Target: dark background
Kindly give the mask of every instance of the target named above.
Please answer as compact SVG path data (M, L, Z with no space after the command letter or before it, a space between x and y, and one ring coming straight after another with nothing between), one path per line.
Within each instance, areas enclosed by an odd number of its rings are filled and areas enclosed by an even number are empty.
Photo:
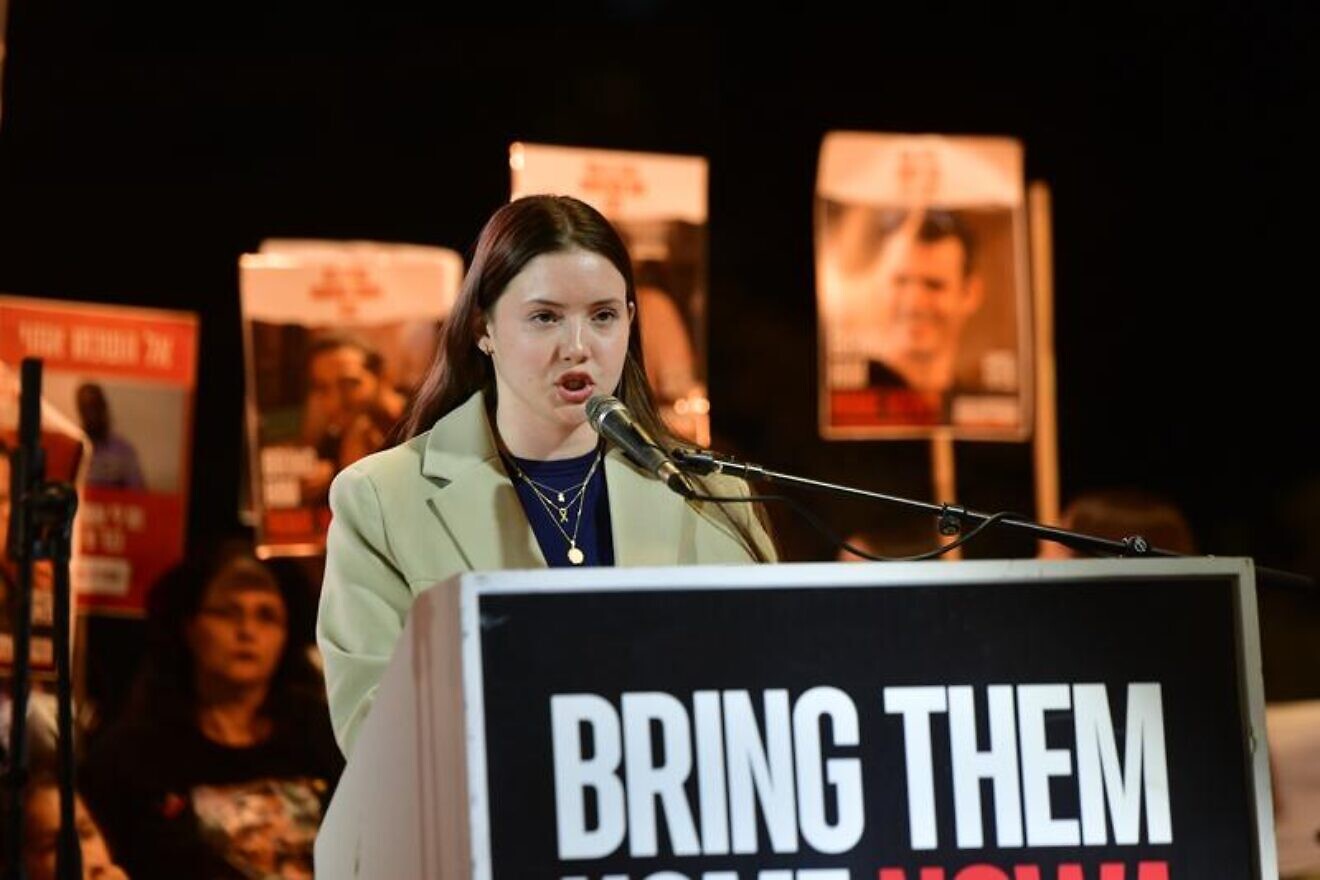
M187 309L201 314L202 338L189 533L196 542L238 532L242 375L236 259L266 236L357 237L439 244L466 252L485 218L508 197L507 147L512 140L706 155L710 157L710 380L716 438L729 448L783 470L923 497L929 494L928 449L919 443L824 443L817 440L812 197L819 141L829 129L1015 135L1026 144L1028 178L1049 183L1054 199L1059 430L1062 495L1127 484L1166 494L1188 513L1202 550L1320 574L1320 474L1316 462L1313 198L1316 160L1308 134L1316 24L1302 4L1157 10L1107 5L1092 12L897 12L854 21L820 7L798 21L780 22L766 9L718 21L685 3L583 3L553 15L506 9L503 23L326 4L294 12L235 4L150 15L35 0L12 0L0 135L0 293ZM1031 509L1031 466L1026 448L963 444L958 451L960 501L979 509ZM1292 592L1273 602L1295 631L1266 640L1314 652L1317 600ZM783 517L778 522L789 557L830 558L828 544ZM885 522L863 507L815 503L843 533ZM1031 544L991 537L969 555L1033 553Z

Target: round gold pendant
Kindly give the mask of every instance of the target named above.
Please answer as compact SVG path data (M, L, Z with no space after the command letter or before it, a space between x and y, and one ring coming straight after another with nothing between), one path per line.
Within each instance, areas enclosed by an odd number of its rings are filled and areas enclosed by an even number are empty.
M575 546L571 546L567 553L567 556L570 563L574 565L581 565L585 560L585 555L581 549Z

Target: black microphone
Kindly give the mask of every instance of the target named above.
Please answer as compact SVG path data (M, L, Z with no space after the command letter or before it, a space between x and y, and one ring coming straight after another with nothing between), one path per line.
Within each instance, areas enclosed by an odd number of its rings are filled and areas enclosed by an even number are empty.
M585 408L589 423L596 432L619 447L634 464L668 485L672 490L685 497L691 497L693 490L679 469L638 423L624 404L613 396L597 395L587 401Z

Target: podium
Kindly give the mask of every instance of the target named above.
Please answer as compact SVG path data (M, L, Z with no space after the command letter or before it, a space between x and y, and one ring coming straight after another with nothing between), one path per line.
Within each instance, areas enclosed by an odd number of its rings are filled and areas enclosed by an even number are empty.
M317 878L580 878L584 880L982 880L1274 878L1276 873L1253 571L1244 558L798 565L530 571L469 574L438 584L417 599L317 838Z

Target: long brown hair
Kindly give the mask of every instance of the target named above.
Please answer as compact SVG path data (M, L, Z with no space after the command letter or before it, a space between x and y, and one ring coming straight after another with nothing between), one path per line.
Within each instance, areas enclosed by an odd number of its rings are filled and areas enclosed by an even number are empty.
M473 249L470 265L442 334L434 360L391 438L398 444L429 430L438 420L461 405L478 390L484 392L488 400L495 401L495 375L491 360L480 353L476 344L483 334L486 317L514 278L538 255L576 249L591 251L606 258L621 274L626 284L626 301L633 315L637 313L637 296L631 260L622 239L607 219L590 205L569 196L535 195L516 200L498 209L483 228ZM660 417L646 376L640 333L634 326L629 334L628 349L620 384L612 393L631 411L636 421L667 449L682 442ZM739 517L730 516L731 522L756 558L764 556Z
M493 401L495 393L494 371L491 360L480 353L476 344L483 334L486 318L510 282L538 255L575 249L589 250L606 258L625 279L627 305L636 312L636 291L630 258L620 237L605 217L587 204L571 197L540 195L521 198L497 210L479 234L469 268L444 329L435 358L396 431L395 440L400 443L430 429L435 422L459 406L474 393L481 390ZM620 386L612 391L657 438L670 435L658 415L647 384L639 333L632 331Z

